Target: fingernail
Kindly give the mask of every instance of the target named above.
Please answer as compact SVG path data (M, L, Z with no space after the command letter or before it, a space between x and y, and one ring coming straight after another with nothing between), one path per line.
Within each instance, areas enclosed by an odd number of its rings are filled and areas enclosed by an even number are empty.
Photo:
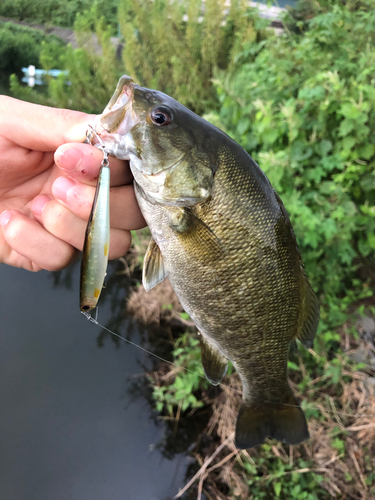
M47 195L40 195L35 198L32 203L31 208L32 212L36 215L40 215L42 212L45 206L52 198L51 196Z
M53 184L52 189L52 193L54 196L62 201L67 201L68 191L73 187L77 184L76 183L73 179L66 177L58 177Z
M70 171L74 171L79 167L83 157L83 155L81 151L72 147L67 147L66 149L58 150L55 159L56 162L60 168Z
M0 226L5 227L11 218L12 215L10 211L6 210L7 211L3 211L0 215Z

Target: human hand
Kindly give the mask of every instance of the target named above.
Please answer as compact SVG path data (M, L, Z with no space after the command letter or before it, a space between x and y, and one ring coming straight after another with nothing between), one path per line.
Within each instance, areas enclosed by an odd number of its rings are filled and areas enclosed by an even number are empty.
M83 247L86 226L93 200L98 173L103 156L102 151L88 144L83 144L88 124L93 121L94 116L79 112L36 105L0 95L0 262L34 271L62 269L69 264ZM111 229L109 259L118 258L126 253L131 243L130 230L143 227L145 223L136 202L128 163L109 156L111 175L110 208Z

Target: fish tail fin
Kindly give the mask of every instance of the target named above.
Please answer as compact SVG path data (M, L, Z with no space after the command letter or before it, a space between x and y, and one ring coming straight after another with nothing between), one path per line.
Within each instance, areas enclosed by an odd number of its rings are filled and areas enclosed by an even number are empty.
M237 421L235 441L237 447L241 449L245 449L253 447L263 443L268 436L282 442L293 445L299 444L309 438L309 434L305 416L291 390L282 402L274 404L269 403L257 404L251 404L243 402L240 409Z

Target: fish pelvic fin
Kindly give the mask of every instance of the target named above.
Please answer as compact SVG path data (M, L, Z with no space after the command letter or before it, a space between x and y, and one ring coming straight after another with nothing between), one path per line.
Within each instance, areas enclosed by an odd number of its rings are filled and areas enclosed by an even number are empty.
M318 300L315 293L312 288L306 277L305 281L305 285L304 302L302 309L302 319L300 331L298 332L297 337L306 349L311 348L313 344L318 326L320 313L320 308Z
M305 417L298 403L290 389L287 398L281 403L274 404L268 403L263 403L251 404L243 402L240 409L237 421L235 441L237 448L242 449L247 449L261 444L269 437L290 445L295 445L301 443L309 438L309 433Z
M142 279L143 286L147 292L159 283L164 280L167 274L164 263L164 260L159 248L153 237L151 237L144 259Z
M200 334L200 339L201 355L202 363L206 377L212 385L218 385L226 373L228 365L228 360Z

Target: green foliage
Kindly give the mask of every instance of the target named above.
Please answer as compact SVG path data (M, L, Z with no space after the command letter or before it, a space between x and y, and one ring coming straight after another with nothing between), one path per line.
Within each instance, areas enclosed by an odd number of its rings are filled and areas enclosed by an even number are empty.
M79 48L74 49L68 44L61 53L57 53L54 46L50 44L41 44L39 63L43 69L48 70L55 68L65 70L68 74L62 73L56 78L47 78L48 88L48 96L42 95L38 89L26 89L13 78L11 84L12 94L16 97L25 99L29 101L42 103L64 108L74 109L90 113L101 113L106 105L115 88L122 71L120 62L116 58L115 48L111 42L111 28L107 27L105 19L99 15L98 5L94 5L89 11L77 15L75 23L75 32ZM95 29L96 38L92 34L91 29Z
M94 5L92 9L82 14L78 14L74 26L79 48L75 50L69 45L58 63L67 70L68 76L61 74L59 78L51 80L49 88L50 96L56 106L79 110L94 113L101 113L108 102L110 96L114 90L121 72L119 68L119 63L116 58L115 49L110 40L111 30L106 27L105 17L100 17L98 7ZM51 58L44 52L41 57L45 67L50 64ZM93 26L93 22L99 46L90 31Z
M199 344L199 340L193 338L191 334L184 334L175 342L175 348L173 352L174 362L176 369L176 375L170 385L164 386L154 386L153 391L153 396L156 403L156 409L159 411L165 411L172 416L174 407L180 407L182 411L203 406L203 402L198 399L194 393L199 389L207 387L208 383L203 374Z
M0 72L9 74L14 73L22 75L21 68L33 64L37 66L39 63L41 48L47 43L56 54L61 54L63 46L63 42L55 36L47 35L42 31L38 29L33 29L8 22L6 23L0 23Z
M301 458L296 459L292 464L284 458L275 456L271 446L265 443L262 447L262 452L256 458L256 462L245 459L243 465L247 475L249 487L249 491L254 499L272 499L276 498L288 500L290 499L301 500L299 499L309 500L328 499L330 496L327 491L322 488L321 484L323 477L312 470L312 463Z
M218 67L224 70L234 65L238 51L244 43L253 43L265 36L262 29L268 22L258 19L242 0L232 1L229 13L225 16L224 0L206 0L203 5L200 0L183 0L179 2L164 0L155 1L131 0L121 0L119 8L119 16L121 31L126 41L123 56L126 72L142 85L163 91L198 113L217 107L217 97L211 81L214 69Z
M157 2L136 0L121 0L119 7L119 18L125 42L123 53L124 67L117 59L109 37L114 33L113 24L108 19L108 11L114 21L117 7L116 0L97 0L88 11L86 1L79 4L71 3L74 8L74 29L78 38L79 50L67 47L62 57L52 57L44 51L42 61L44 69L48 69L52 62L54 67L65 68L69 73L68 79L62 75L56 80L50 80L49 98L54 105L98 113L102 111L114 89L118 79L125 72L132 76L138 83L164 91L197 112L202 113L208 109L215 110L219 103L217 95L212 83L212 78L215 68L226 69L236 65L237 56L244 43L249 44L264 39L266 35L264 28L269 22L258 18L254 11L247 7L244 0L233 1L228 14L224 9L224 0L207 0L204 4L196 0L185 0L178 2L163 0ZM99 37L99 48L93 43L92 31ZM34 95L31 99L35 101L39 98ZM72 83L67 89L66 81Z
M94 2L88 0L1 0L0 5L0 16L7 17L23 21L30 21L58 26L73 27L78 14L90 9L94 5L97 7L101 15L105 17L107 26L111 24L114 34L116 27L116 17L118 0L97 0Z
M215 81L221 107L215 118L259 163L282 198L291 218L306 266L308 275L319 294L322 304L329 307L322 315L321 327L336 326L342 322L347 312L348 300L343 299L350 289L350 301L364 294L371 294L370 290L354 279L358 265L374 267L375 233L375 137L373 133L375 126L375 18L372 12L350 10L338 2L330 11L312 18L305 36L286 35L268 40L257 45L245 45L237 60L242 63L229 73L217 72ZM339 301L345 301L344 309Z
M32 88L22 84L20 82L15 74L12 74L9 79L10 95L19 99L29 102L37 104L48 105L48 104L52 105L45 93L41 92L37 92Z
M320 14L328 12L336 5L340 5L344 2L340 0L321 0L318 2L315 0L298 0L296 4L293 7L287 6L290 16L287 18L286 23L289 30L298 33L302 33L310 28L310 20ZM373 0L345 0L345 8L349 11L357 11L359 10L367 12L371 12L374 8L374 4Z

